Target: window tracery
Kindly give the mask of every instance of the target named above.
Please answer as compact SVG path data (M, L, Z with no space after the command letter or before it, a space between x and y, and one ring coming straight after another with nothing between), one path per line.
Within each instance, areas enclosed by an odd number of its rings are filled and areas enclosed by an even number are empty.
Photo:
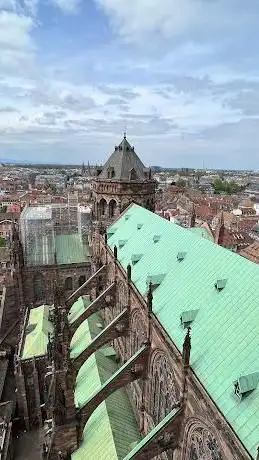
M178 390L176 385L174 373L167 357L163 352L156 353L151 366L151 379L150 386L151 384L150 406L150 413L152 416L155 426L171 411L173 406L177 403L179 399Z
M187 455L187 460L225 460L222 453L218 442L214 435L205 427L196 427L192 432L188 441L189 447Z
M137 310L133 313L131 323L131 355L132 355L138 351L146 340L147 340L147 333L145 324L144 319L141 313Z

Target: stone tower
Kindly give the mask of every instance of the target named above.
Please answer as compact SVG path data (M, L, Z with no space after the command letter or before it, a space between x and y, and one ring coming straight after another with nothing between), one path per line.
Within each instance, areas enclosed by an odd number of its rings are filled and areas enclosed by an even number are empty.
M105 164L102 169L98 169L96 178L93 183L94 219L106 225L115 218L132 202L134 202L153 211L155 204L155 181L152 177L150 168L145 167L137 155L133 146L131 146L124 133L124 138L120 144L116 146L114 151Z

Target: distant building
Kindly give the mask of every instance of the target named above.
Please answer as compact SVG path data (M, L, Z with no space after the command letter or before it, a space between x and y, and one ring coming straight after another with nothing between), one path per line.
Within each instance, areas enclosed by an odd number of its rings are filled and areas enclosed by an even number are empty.
M94 219L107 223L117 216L132 202L137 203L151 210L155 210L155 189L156 183L151 174L151 169L145 167L137 155L133 146L130 145L125 134L122 142L117 146L112 154L103 167L97 171L97 176L93 182L93 190L92 194L94 203L93 212Z

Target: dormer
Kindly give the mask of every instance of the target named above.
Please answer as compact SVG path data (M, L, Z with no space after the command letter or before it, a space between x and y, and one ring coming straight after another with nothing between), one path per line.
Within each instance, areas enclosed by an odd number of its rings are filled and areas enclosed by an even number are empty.
M110 179L111 179L115 177L115 172L114 167L110 166L108 169L107 174L107 178Z
M146 280L147 285L147 289L149 289L150 282L152 285L152 293L158 287L159 287L163 280L165 276L165 274L157 274L155 275L149 275Z
M114 235L117 229L118 228L112 227L114 228L108 229L107 233L107 237L109 238Z
M192 323L195 319L199 310L189 310L182 312L182 313L180 317L181 324L183 328L187 328L191 326Z
M178 252L177 256L177 260L180 262L184 260L186 256L187 253L185 252Z
M136 171L133 167L130 171L129 180L132 181L137 180L137 176Z
M120 240L119 239L118 244L119 249L123 248L127 242L127 240Z
M233 381L234 387L234 391L235 395L239 397L241 399L249 394L256 389L259 383L259 372L249 374L239 377L234 383Z
M131 257L132 264L133 266L137 264L141 259L143 256L143 254L133 254Z
M216 281L215 286L215 287L219 292L223 290L225 287L227 283L227 279L220 279Z
M155 243L159 242L160 238L161 240L161 235L154 235L153 238L153 242Z

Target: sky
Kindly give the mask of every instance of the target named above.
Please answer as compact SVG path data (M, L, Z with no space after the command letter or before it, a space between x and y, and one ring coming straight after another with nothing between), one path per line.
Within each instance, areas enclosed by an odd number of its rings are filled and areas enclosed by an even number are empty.
M104 162L122 138L124 131L145 164L172 167L251 169L259 168L259 55L258 51L259 31L259 0L227 0L0 0L0 159L66 163L76 164L88 161L92 164Z

